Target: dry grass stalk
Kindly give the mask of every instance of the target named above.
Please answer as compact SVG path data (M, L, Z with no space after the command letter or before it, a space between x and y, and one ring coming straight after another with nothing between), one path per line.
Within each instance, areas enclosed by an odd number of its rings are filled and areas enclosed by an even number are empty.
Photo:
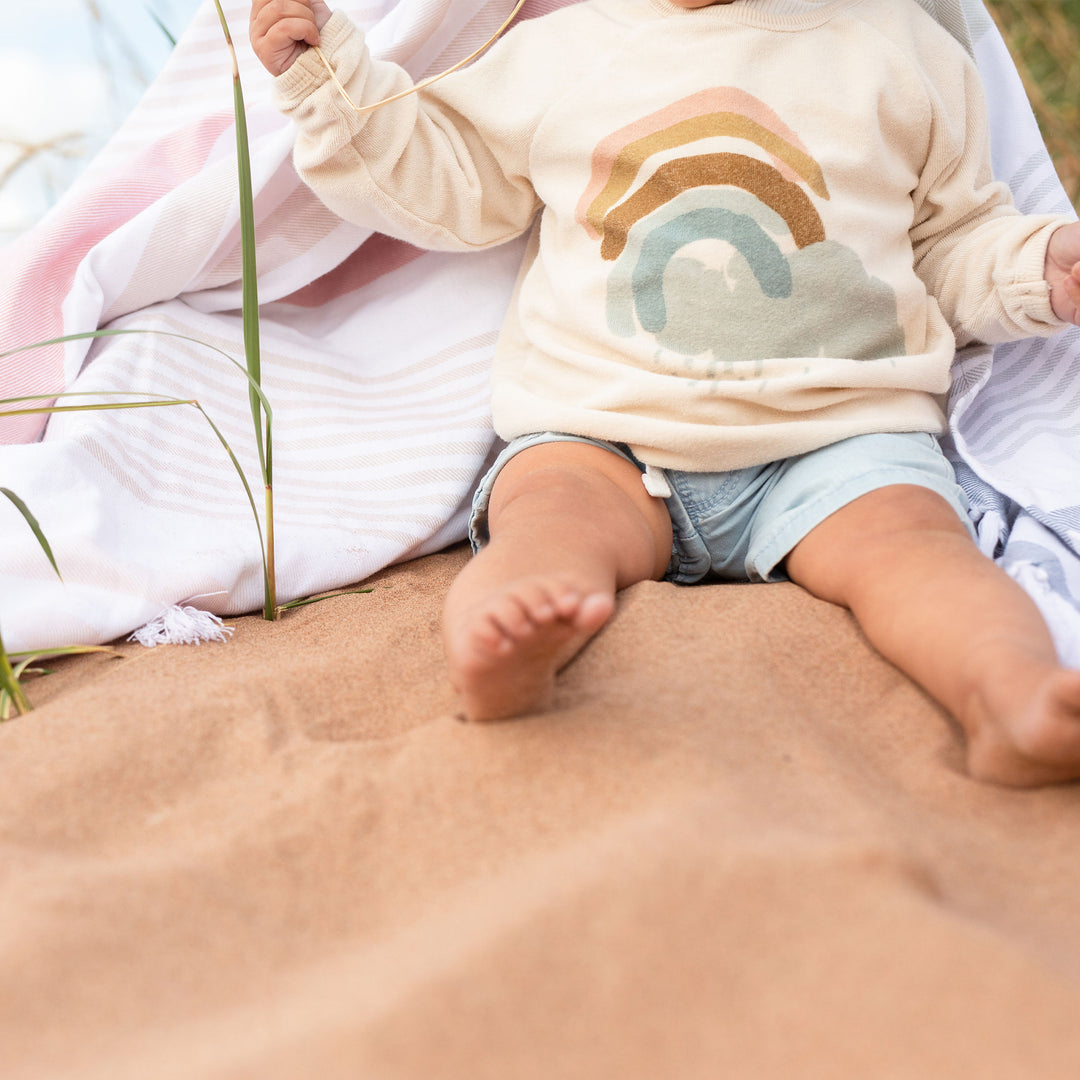
M365 106L359 106L354 103L326 57L317 45L314 50L345 102L358 114L364 114L374 111L383 106L395 102L424 89L471 62L493 44L498 37L507 29L524 4L525 0L517 0L516 4L505 20L484 44L461 60L439 73L417 82L411 87L392 96Z
M1016 62L1048 148L1064 185L1074 204L1080 203L1080 0L988 0L988 6Z
M82 152L81 135L77 133L69 133L39 142L32 142L7 138L0 140L1 145L15 148L15 157L0 170L0 188L20 169L40 156L50 153L72 158L78 157Z

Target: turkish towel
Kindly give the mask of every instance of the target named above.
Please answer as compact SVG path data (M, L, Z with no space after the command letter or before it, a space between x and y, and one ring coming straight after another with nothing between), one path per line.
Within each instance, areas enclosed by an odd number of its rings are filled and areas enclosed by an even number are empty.
M270 104L270 79L236 33L251 149L259 271L263 386L274 411L274 496L278 600L282 602L356 582L389 564L442 548L463 537L471 492L494 444L488 411L487 372L522 252L522 241L474 254L425 253L335 219L299 181L291 165L292 128ZM153 86L85 175L43 222L7 248L0 272L0 350L102 327L152 332L49 345L0 360L0 397L59 392L143 394L195 400L228 440L262 504L247 381L221 352L242 359L239 220L230 62L213 3L204 3ZM263 603L260 531L235 469L206 418L188 404L169 407L0 419L0 484L23 497L50 540L64 581L58 580L15 507L0 499L0 627L9 650L114 640L182 601L222 615L255 610ZM962 355L951 401L951 452L969 497L983 547L1031 591L1051 622L1064 660L1080 667L1080 473L1076 440L1080 338L1073 333ZM990 95L996 168L1029 211L1068 209L1013 63L979 0L919 0L975 53ZM385 0L341 5L368 32L373 51L421 77L443 69L480 46L510 12L511 0ZM234 31L246 27L248 4L231 0L222 5ZM566 0L528 0L521 18L541 14Z

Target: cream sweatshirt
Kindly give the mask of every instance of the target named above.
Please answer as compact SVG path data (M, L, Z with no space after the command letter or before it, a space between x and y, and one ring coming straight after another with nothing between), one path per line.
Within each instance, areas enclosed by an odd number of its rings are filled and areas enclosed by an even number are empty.
M647 465L714 472L792 456L856 434L880 431L940 431L956 342L993 342L1054 332L1064 326L1052 313L1042 270L1049 234L1066 219L1021 216L989 171L987 121L978 73L964 50L913 0L745 0L688 11L661 0L587 0L517 26L471 66L399 102L360 116L349 107L311 50L277 80L278 105L297 123L296 165L305 182L340 216L430 249L481 249L533 231L497 349L492 378L493 423L501 438L551 429L626 443ZM412 84L402 68L371 59L361 34L337 13L322 32L322 48L355 103L378 101Z

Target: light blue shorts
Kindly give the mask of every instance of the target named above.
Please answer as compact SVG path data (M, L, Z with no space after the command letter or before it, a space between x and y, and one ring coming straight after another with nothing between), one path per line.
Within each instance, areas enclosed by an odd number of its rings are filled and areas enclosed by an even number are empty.
M688 585L709 577L742 581L784 581L783 561L795 546L828 516L871 490L903 484L925 487L944 497L974 536L966 499L934 436L923 433L888 433L856 436L799 456L744 469L715 473L662 470L671 493L665 499L673 527L673 550L665 580ZM474 498L468 536L475 552L487 542L487 509L495 479L507 461L526 448L547 442L568 441L600 446L630 461L644 473L645 466L624 446L583 437L547 432L518 437L503 450L481 483Z

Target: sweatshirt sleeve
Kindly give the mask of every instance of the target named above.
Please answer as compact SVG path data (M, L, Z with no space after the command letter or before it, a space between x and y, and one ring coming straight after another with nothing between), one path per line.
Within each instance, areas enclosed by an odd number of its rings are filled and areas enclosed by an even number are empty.
M1066 326L1052 312L1048 285L1044 278L1044 258L1051 233L1069 219L1054 215L1020 215L1005 184L993 180L990 163L988 119L980 77L976 66L965 56L959 64L952 58L938 64L931 92L932 124L928 155L919 186L914 193L914 222L911 234L917 271L963 345L972 341L991 343L1052 334Z
M516 237L528 228L540 204L529 180L528 158L536 117L535 105L528 112L514 103L529 99L514 54L512 31L472 65L425 90L362 115L349 106L314 50L308 50L274 83L277 106L297 124L294 161L299 174L329 208L347 220L434 250L462 250L492 246ZM354 103L360 106L379 101L413 86L410 76L397 64L372 59L362 34L344 16L336 12L321 32L321 48Z

